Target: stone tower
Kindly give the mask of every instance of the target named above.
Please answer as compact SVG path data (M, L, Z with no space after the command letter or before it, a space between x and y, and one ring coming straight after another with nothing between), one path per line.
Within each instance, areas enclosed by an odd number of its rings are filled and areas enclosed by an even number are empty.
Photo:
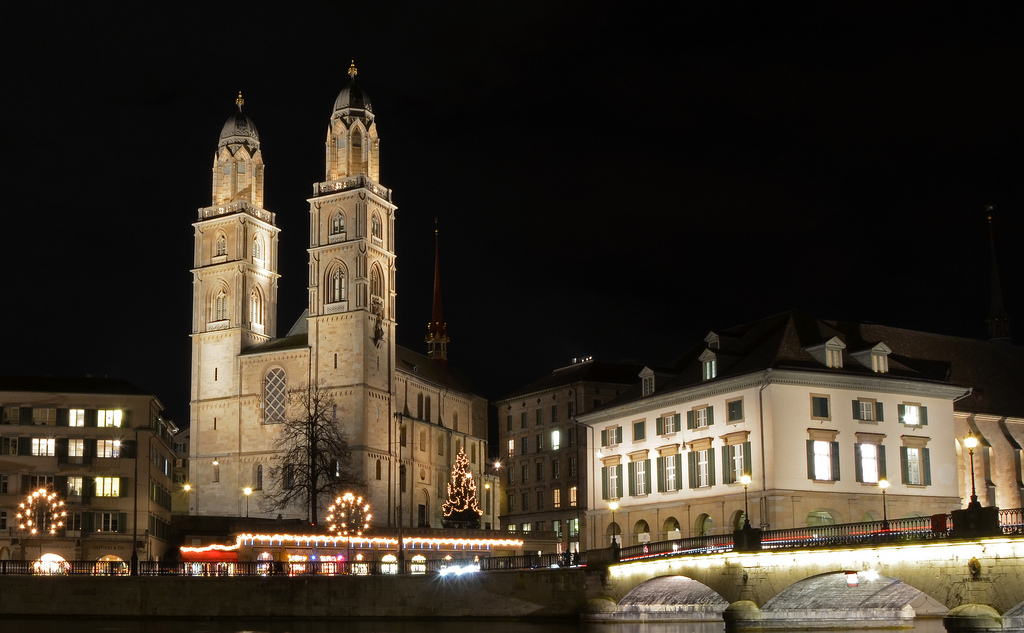
M356 82L357 69L353 63L348 70L349 82L336 99L328 127L326 141L326 181L314 184L310 205L309 282L308 330L311 350L311 379L330 387L338 407L337 418L343 424L356 451L388 447L394 439L389 437L395 410L392 400L395 359L395 210L389 190L379 185L379 142L372 105Z
M257 130L252 121L242 110L244 102L240 93L236 101L237 110L222 127L212 171L212 206L199 209L194 228L192 355L192 407L200 407L202 402L237 395L239 387L237 357L242 350L275 337L276 329L278 230L274 214L263 208L264 190L264 167Z

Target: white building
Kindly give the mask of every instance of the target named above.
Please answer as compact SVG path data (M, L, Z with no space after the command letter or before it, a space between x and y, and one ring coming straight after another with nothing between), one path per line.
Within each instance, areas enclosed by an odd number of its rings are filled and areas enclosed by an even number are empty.
M315 383L323 384L335 402L334 419L344 427L365 481L376 526L441 526L441 507L457 449L465 447L476 481L483 481L487 451L486 401L445 365L448 339L444 327L430 327L425 355L396 346L395 232L397 211L390 190L379 184L379 139L372 104L356 83L354 64L349 70L350 81L339 93L326 131L326 180L314 184L309 204L308 280L294 280L309 287L309 306L283 338L278 336L277 300L279 231L274 214L263 208L264 166L258 132L241 108L225 122L214 159L212 206L201 208L194 226L192 357L189 481L191 514L240 516L246 506L245 487L254 490L248 502L251 516L299 518L320 522L302 507L268 509L263 502L266 490L284 483L270 474L280 465L279 429L294 405L293 391ZM480 501L489 508L480 525L497 525L494 504Z
M944 513L962 506L964 471L954 419L954 403L971 391L949 380L950 361L911 353L933 344L920 338L934 336L899 329L818 321L793 311L739 327L712 332L668 372L643 371L640 386L605 407L578 418L593 429L588 543L593 547L608 547L613 535L621 535L621 544L731 532L742 526L744 517L743 474L752 476L748 489L750 521L754 527L777 528L882 519L883 505L879 480L887 479L886 510L888 519Z

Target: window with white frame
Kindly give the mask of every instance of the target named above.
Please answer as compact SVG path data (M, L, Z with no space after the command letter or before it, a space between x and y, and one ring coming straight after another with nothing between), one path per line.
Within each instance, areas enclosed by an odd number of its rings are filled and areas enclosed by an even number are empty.
M709 447L701 450L691 450L688 455L690 472L690 488L697 488L708 487L714 485L714 451Z
M84 427L85 421L85 409L69 409L69 420L68 425L71 427Z
M55 425L56 421L56 408L40 407L32 407L32 423L35 425Z
M41 489L51 489L54 484L54 475L28 475L28 481L29 491Z
M883 404L874 399L864 398L860 398L852 401L853 412L853 419L861 421L883 421Z
M82 476L68 476L67 481L68 485L67 494L69 497L82 496L84 482Z
M653 371L649 368L645 367L643 371L639 374L642 380L642 395L647 396L653 394L655 390L655 376ZM570 402L570 417L572 414Z
M612 446L620 444L622 441L622 426L617 426L601 430L601 446Z
M860 441L855 444L855 458L856 478L857 482L876 484L882 479L886 479L885 456L885 447L880 444L881 436L877 438L859 437Z
M121 427L123 414L121 410L99 410L97 413L97 427Z
M78 438L72 438L68 440L68 458L77 459L76 463L80 463L81 459L85 457L85 443L84 439Z
M744 440L746 435L741 433L724 437L726 445L722 447L722 453L723 463L722 467L724 482L728 484L740 482L743 476L752 474L751 469L752 460L750 442Z
M644 496L650 493L649 485L650 459L636 459L628 463L629 492L630 496Z
M17 455L19 451L18 446L18 437L6 437L4 438L0 438L0 455Z
M710 380L716 378L717 374L717 360L714 358L710 358L703 361L703 380Z
M620 488L620 484L623 469L621 464L613 464L602 467L601 471L602 475L602 498L606 500L618 499L622 496L622 492Z
M931 486L930 459L929 449L923 446L915 445L906 445L901 447L901 477L903 484L915 486ZM915 442L922 438L911 438Z
M121 532L120 517L119 513L113 512L101 512L96 514L94 524L97 532Z
M509 439L507 442L507 457L514 457L515 453L515 439Z
M899 422L909 426L922 426L928 424L927 411L927 407L921 405L916 403L902 403L898 405Z
M657 462L659 485L659 492L673 492L681 489L680 475L682 471L681 454L675 453L676 454L659 456Z
M708 427L714 424L713 406L703 406L694 408L687 412L687 428L691 430Z
M95 477L95 496L112 497L116 497L120 496L120 478L116 477Z
M657 418L656 419L656 435L667 435L681 431L681 414L677 413L669 413Z
M120 448L120 440L115 440L104 439L96 441L96 457L105 458L116 458L119 456Z
M839 451L838 442L825 439L808 439L807 443L808 465L808 478L817 481L839 481Z
M51 438L32 438L31 443L31 454L34 456L55 456L55 439Z

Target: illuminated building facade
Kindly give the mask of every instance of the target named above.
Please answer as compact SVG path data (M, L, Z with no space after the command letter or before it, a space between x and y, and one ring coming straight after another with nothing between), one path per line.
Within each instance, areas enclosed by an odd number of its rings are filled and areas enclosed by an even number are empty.
M450 470L459 449L464 447L475 475L482 482L486 458L486 401L446 366L447 335L444 327L429 329L429 357L395 345L396 210L390 190L379 184L379 139L372 105L355 80L355 65L337 98L326 130L326 180L314 184L309 210L307 309L284 336L278 336L277 304L279 231L274 213L263 208L264 166L256 125L242 111L243 101L224 125L214 159L212 205L199 210L194 239L191 409L190 414L189 510L192 514L241 516L247 503L242 489L253 489L248 505L251 516L305 518L315 523L324 517L307 517L305 507L268 509L263 502L265 490L285 483L272 477L280 455L280 423L295 413L294 391L315 383L323 385L333 400L332 416L345 430L365 481L376 525L439 526ZM482 526L496 523L492 510L480 520Z
M582 550L580 534L586 532L587 486L586 463L593 438L587 436L591 428L576 424L576 417L614 399L638 380L641 365L627 362L611 363L587 358L557 370L494 402L498 412L500 459L497 473L501 483L501 524L503 530L516 533L521 538L541 538L542 533L552 532L559 552Z
M129 561L133 552L132 539L135 535L139 560L162 560L167 553L170 530L172 486L171 481L173 424L161 416L162 406L158 400L132 384L116 379L0 377L0 559L37 560L47 554L69 561ZM64 526L53 535L33 532L17 517L28 495L40 489L53 490L64 503Z
M644 542L734 532L744 521L744 474L752 477L748 489L751 526L782 528L883 519L946 513L964 505L964 460L957 402L972 393L963 366L976 361L950 354L953 343L981 348L993 344L872 325L855 325L815 320L796 311L738 327L712 332L667 371L644 370L639 384L611 405L579 418L592 428L595 441L589 465L591 531L585 535L591 546L607 547L615 536L623 546ZM883 506L879 480L890 483Z

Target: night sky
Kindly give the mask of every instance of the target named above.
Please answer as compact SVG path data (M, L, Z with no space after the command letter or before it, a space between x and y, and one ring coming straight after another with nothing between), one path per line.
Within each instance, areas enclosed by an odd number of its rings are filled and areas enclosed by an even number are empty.
M1007 309L1024 334L1024 264L1016 251L1024 226L1024 42L1015 16L962 7L836 3L799 9L727 3L679 4L671 15L657 5L541 2L441 3L364 8L362 3L324 3L303 9L224 2L196 13L99 3L5 11L0 40L5 69L0 107L0 163L4 183L0 373L19 375L104 375L128 379L155 393L180 425L188 416L193 235L196 209L211 204L211 167L219 133L240 89L259 132L266 169L266 205L281 226L279 318L282 336L306 306L308 203L312 183L324 179L324 142L331 109L352 58L359 69L358 82L373 104L381 141L381 184L394 190L397 218L399 344L420 351L430 316L434 252L433 218L440 217L442 283L452 365L471 377L484 395L494 399L579 357L664 363L713 330L799 307L820 318L871 322L962 336L984 337L988 312L990 251L985 205L995 205L995 239Z

